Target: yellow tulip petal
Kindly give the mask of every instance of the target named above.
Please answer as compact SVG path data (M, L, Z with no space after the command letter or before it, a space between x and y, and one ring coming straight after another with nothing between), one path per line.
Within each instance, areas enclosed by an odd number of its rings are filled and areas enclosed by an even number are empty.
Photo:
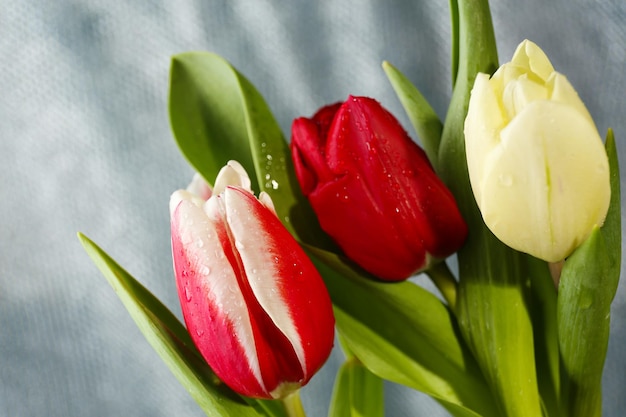
M468 166L472 188L477 199L481 195L480 180L483 176L484 157L499 145L499 132L505 124L504 111L500 106L498 99L490 84L488 74L478 74L471 93L469 110L464 127Z
M481 187L483 196L478 202L486 224L499 239L513 248L551 262L563 259L583 241L595 224L601 224L607 211L610 195L607 157L594 124L579 115L576 109L561 103L546 101L537 101L530 104L501 131L501 145L485 158Z

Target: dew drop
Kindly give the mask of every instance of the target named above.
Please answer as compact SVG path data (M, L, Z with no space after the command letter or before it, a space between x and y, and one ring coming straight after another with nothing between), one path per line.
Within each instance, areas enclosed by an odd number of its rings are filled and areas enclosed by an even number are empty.
M204 276L207 276L211 273L210 268L205 265L200 269L200 273Z
M272 189L276 190L277 189L279 185L277 181L275 180L271 180L271 183Z
M185 297L187 301L187 302L191 302L192 298L192 295L190 290L188 289L190 288L185 287L184 291L185 293Z
M588 293L584 292L581 294L580 303L580 308L583 309L589 309L593 303L593 297Z
M198 239L196 243L196 244L198 248L202 248L204 245L204 241L202 239Z
M202 337L204 334L204 330L198 328L197 330L196 328L196 334L198 337Z

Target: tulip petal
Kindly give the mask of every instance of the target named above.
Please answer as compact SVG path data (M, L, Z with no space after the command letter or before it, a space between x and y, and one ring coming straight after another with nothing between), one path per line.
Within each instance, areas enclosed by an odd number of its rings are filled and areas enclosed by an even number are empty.
M319 124L312 120L304 118L295 119L292 125L292 138L291 146L294 162L295 172L301 187L302 192L306 197L317 185L319 181L324 182L332 179L332 175L327 166L323 156L323 144Z
M333 337L333 321L329 297L319 275L302 250L280 223L276 216L250 194L230 186L224 193L227 222L238 250L250 287L255 299L276 328L289 342L297 358L299 364L289 363L284 364L293 370L299 370L300 379L291 380L303 384L308 381L329 353ZM319 352L312 346L324 346ZM257 340L257 344L271 342ZM249 213L245 217L237 213ZM283 369L282 374L288 371Z
M209 199L212 194L212 190L210 186L207 182L199 173L195 173L191 182L185 190L205 201ZM171 213L174 210L170 210Z
M584 118L578 116L576 109L560 103L545 101L538 101L530 104L501 132L502 144L485 159L481 186L483 193L478 203L486 223L496 236L513 248L551 262L562 260L587 237L594 224L602 225L608 206L609 186L607 157L595 127ZM581 201L585 204L585 210L580 210Z
M251 192L251 182L247 173L243 167L238 161L230 160L225 166L221 168L217 175L214 187L213 194L221 194L228 185L233 186L238 186L250 192Z
M550 95L550 100L560 102L568 105L576 109L580 115L588 119L590 123L594 123L593 120L586 107L580 98L578 94L566 77L558 72L554 72L546 82L546 87Z
M289 339L298 357L302 368L305 368L304 349L289 310L287 302L283 297L278 266L283 255L279 252L271 232L267 226L275 218L274 214L265 210L251 194L243 192L237 188L229 187L224 192L224 206L226 210L226 221L242 263L250 287L260 305L270 317L274 323ZM263 227L258 227L257 222L261 222ZM243 217L238 213L248 213Z
M464 126L466 154L470 179L473 192L478 202L482 200L483 191L482 180L485 176L485 156L491 153L500 143L499 133L506 123L505 111L501 106L487 74L477 74L471 94L468 111Z
M531 71L545 81L555 69L553 67L545 52L534 43L528 40L524 40L518 46L511 60L512 65L523 67L526 73L527 72Z
M192 338L217 375L236 391L252 396L261 396L266 390L262 380L260 367L257 360L252 328L244 297L239 288L236 274L224 250L223 236L221 241L215 223L209 220L202 207L189 200L181 200L172 217L172 240L173 254L180 300L185 321ZM232 379L233 369L237 369L237 379Z

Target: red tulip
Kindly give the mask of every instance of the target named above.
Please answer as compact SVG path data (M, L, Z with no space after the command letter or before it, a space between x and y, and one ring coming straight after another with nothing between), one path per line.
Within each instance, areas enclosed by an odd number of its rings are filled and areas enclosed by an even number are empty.
M346 102L327 106L319 110L311 119L301 117L293 122L291 147L296 172L302 191L308 198L323 228L337 243L349 258L366 270L382 279L391 281L402 280L427 268L433 261L445 258L460 248L467 236L467 227L460 214L452 194L435 174L424 152L414 143L395 118L376 101L371 98L350 96Z
M173 258L179 296L187 328L199 351L219 378L238 393L255 398L282 398L307 383L329 356L334 338L334 319L330 299L320 275L298 244L280 222L275 213L270 198L263 192L258 200L250 191L250 181L242 167L232 160L219 174L213 191L207 186L192 185L189 189L205 195L205 199L186 190L175 191L170 202Z

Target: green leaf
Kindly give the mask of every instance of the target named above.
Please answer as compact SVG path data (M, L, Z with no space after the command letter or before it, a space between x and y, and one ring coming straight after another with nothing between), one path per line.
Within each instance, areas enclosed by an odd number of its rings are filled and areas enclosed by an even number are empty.
M384 417L384 389L383 380L369 371L358 359L353 358L346 361L341 367L338 372L331 401L331 405L328 416L332 417Z
M174 56L171 64L169 106L171 126L179 147L192 166L209 181L213 181L219 170L229 159L236 159L242 164L250 176L255 190L267 192L273 200L278 216L290 232L302 240L326 248L334 247L328 237L322 232L308 203L302 195L294 173L290 150L273 115L258 90L228 62L219 56L208 52L190 52Z
M609 334L610 305L616 289L615 280L607 273L610 266L610 262L606 252L606 246L599 230L595 229L587 240L567 260L561 274L557 304L558 336L564 370L568 378L564 380L562 397L567 416L601 416L601 380Z
M464 345L457 330L454 317L444 304L431 293L408 281L393 284L376 281L362 275L335 255L316 248L306 247L318 269L324 278L334 304L337 328L349 350L375 374L382 378L411 387L434 397L456 416L500 416L494 405L494 400L479 369Z
M116 293L147 340L207 415L211 417L257 417L264 416L287 417L279 403L245 399L232 391L218 379L200 355L185 328L167 308L144 287L122 268L108 255L86 236L78 234L79 240L90 257L103 274Z
M606 146L610 169L611 193L611 202L603 228L594 230L591 235L566 261L561 275L557 305L558 335L565 375L562 390L562 400L568 416L602 416L601 383L610 330L610 306L618 288L621 259L621 212L618 159L612 131L608 131Z
M170 75L169 108L170 124L177 143L187 160L207 181L212 182L220 169L230 159L237 159L246 169L255 183L253 164L241 94L240 80L230 65L217 55L201 52L189 52L172 57Z
M621 265L622 244L621 243L622 232L621 225L621 199L620 178L619 165L615 140L612 129L608 129L605 145L609 161L610 173L611 197L609 209L604 223L601 229L601 232L605 240L610 263L610 272L614 277L615 280L619 280Z
M430 162L436 170L438 161L438 152L443 126L438 116L428 102L416 87L398 70L389 63L385 61L383 64L383 68L396 93L402 104L421 142Z

